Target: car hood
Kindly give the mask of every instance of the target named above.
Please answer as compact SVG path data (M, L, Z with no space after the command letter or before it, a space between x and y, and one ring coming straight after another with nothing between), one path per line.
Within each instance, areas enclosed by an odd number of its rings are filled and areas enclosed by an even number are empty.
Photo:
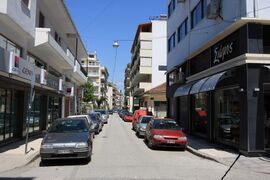
M81 142L87 142L89 135L89 133L87 132L83 132L81 133L48 133L44 138L43 144L44 143L64 143Z
M163 130L157 129L153 130L152 131L153 135L160 135L166 137L179 137L186 136L185 133L184 133L180 130L167 130L161 129Z

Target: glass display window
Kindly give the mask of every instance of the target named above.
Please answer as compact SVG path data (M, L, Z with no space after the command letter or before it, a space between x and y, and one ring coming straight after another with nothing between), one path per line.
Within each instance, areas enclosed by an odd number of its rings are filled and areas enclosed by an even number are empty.
M207 127L209 123L208 120L208 95L205 91L204 93L200 93L196 94L193 95L194 99L193 114L192 122L193 126L193 132L198 135L201 136L205 137L207 133Z
M215 111L216 133L216 137L218 141L222 142L226 142L230 143L239 144L240 136L240 100L239 89L240 88L236 87L234 88L217 90L215 93L214 97L215 101Z

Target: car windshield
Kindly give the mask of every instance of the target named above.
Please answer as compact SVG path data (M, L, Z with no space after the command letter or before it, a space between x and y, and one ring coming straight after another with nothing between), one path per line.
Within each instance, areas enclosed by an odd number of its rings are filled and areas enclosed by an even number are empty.
M99 112L103 115L107 113L106 112L105 110L95 110L95 112Z
M97 118L95 114L88 114L90 118L93 122L97 122Z
M51 133L69 133L82 132L86 132L88 131L88 127L85 118L72 118L68 119L59 119L53 122L53 123L48 132Z
M150 121L152 117L142 117L141 122L142 124L146 124Z
M180 126L175 122L177 121L169 120L162 120L158 119L160 120L155 120L153 124L153 128L156 129L161 129L176 130L180 130Z

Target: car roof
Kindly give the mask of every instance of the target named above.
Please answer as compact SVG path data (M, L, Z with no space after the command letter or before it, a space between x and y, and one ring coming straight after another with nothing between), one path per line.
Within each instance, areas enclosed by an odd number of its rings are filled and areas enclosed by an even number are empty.
M66 117L69 118L77 118L84 117L88 118L90 116L86 115L73 115Z

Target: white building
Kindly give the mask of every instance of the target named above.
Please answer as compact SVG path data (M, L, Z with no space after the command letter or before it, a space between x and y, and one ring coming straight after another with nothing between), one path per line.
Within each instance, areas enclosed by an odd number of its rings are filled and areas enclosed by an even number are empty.
M269 153L270 145L270 128L264 123L270 123L269 98L269 84L270 80L269 75L270 55L270 24L269 1L263 0L167 0L168 14L168 37L167 84L168 116L176 118L187 133L202 137L212 142L216 142L238 148L240 152L246 155Z
M130 104L133 110L138 109L141 104L142 100L140 98L144 92L152 88L161 84L167 80L165 74L166 70L167 50L167 38L166 40L167 32L167 16L160 16L160 18L151 21L151 22L139 25L137 29L133 44L131 50L132 56L131 60L130 73L130 94L131 100Z
M94 94L96 99L100 99L101 97L106 98L107 98L106 94L107 90L107 80L109 75L106 67L101 64L97 56L97 53L89 53L88 58L83 59L81 62L83 67L87 73L88 78L90 79L93 84L94 88ZM107 105L105 101L103 104L102 102L102 108L106 108Z
M86 75L84 74L80 64L80 59L87 56L86 50L75 26L71 18L64 1L30 0L0 0L0 7L0 95L0 111L1 115L0 122L0 143L14 139L24 137L26 130L26 118L28 110L29 97L32 86L35 90L32 107L30 111L29 133L38 133L45 129L57 118L64 117L71 114L79 113L80 109L79 103L81 94L80 86L86 82ZM10 114L11 110L14 113ZM10 125L13 127L6 127Z

